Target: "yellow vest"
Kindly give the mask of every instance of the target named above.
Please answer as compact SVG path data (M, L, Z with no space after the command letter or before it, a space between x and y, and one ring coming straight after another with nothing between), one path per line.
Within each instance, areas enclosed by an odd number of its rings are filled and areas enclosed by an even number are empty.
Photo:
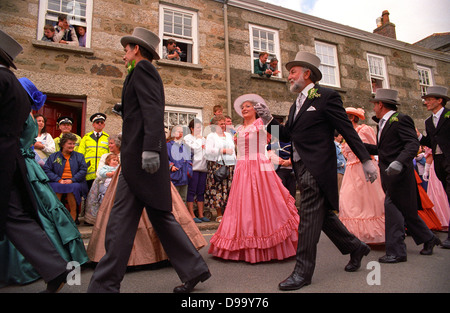
M55 152L59 151L61 150L59 145L61 138L63 134L62 132L59 137L54 138L55 148ZM81 141L81 137L78 135L73 133L71 133L75 135L77 139L75 145L74 151L78 151L78 148Z
M94 180L96 177L96 175L98 164L102 155L109 152L108 140L109 136L107 133L103 132L100 138L96 140L93 130L84 136L81 141L77 151L78 152L84 155L86 163L88 164L88 169L86 177L86 180Z

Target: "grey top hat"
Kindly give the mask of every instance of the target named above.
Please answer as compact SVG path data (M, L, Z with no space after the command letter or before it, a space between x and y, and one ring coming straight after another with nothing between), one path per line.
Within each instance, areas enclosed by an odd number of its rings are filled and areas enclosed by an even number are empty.
M289 72L293 66L300 66L308 68L314 73L317 79L317 81L320 81L322 77L322 73L319 69L320 65L321 62L319 57L318 57L314 54L308 52L300 51L296 54L296 56L294 60L287 63L286 64L286 68Z
M426 95L422 96L422 98L431 97L442 98L446 100L447 102L450 98L447 95L448 91L448 88L443 86L428 86L427 89Z
M5 31L0 30L0 58L7 62L8 65L14 67L12 68L17 69L13 61L20 53L23 49L21 45L15 40L10 36L4 32Z
M374 98L370 100L372 102L376 102L381 101L381 102L390 104L399 105L398 98L398 91L391 89L386 89L380 88L376 90L376 93Z
M160 40L158 36L152 32L144 28L140 27L136 27L133 32L132 36L125 36L121 38L121 43L123 47L130 43L139 45L151 52L155 60L159 60L160 58L159 54L156 51L159 44Z

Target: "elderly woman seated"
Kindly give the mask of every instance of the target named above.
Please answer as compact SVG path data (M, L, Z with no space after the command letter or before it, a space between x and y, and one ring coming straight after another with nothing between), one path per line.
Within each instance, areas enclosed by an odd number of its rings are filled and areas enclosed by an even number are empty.
M86 181L87 165L82 154L74 151L75 145L77 139L75 135L71 133L65 133L62 137L60 141L61 150L50 155L43 168L49 179L49 183L52 188L60 200L65 193L70 213L74 220L77 221L77 209L81 202L81 199L87 195L88 189Z

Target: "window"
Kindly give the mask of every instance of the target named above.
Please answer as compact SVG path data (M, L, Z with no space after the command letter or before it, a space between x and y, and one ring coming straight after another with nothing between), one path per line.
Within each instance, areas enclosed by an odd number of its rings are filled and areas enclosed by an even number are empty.
M272 29L264 28L260 26L250 25L249 28L250 34L251 54L251 62L252 74L254 71L254 60L259 58L259 52L266 52L269 54L268 61L269 63L272 58L276 58L278 61L277 68L275 68L280 71L280 73L274 77L281 77L281 69L280 53L279 38L278 31Z
M317 56L321 59L321 64L319 68L322 74L321 83L325 85L335 86L336 87L340 87L339 71L338 64L337 54L337 50L335 45L328 44L321 42L315 41L315 48Z
M185 108L170 106L166 106L164 114L164 123L167 136L168 135L173 126L179 125L184 126L185 130L189 131L188 127L189 123L193 118L198 118L196 119L202 120L202 113L201 109L197 109Z
M58 14L67 14L69 24L75 27L78 26L84 27L86 31L86 47L90 48L92 24L92 14L93 0L40 0L39 3L38 29L37 34L37 39L40 40L44 37L44 26L48 24L56 26L58 22ZM77 37L79 34L77 30Z
M389 88L387 73L386 68L385 61L384 57L370 54L367 54L368 63L369 67L369 73L370 75L372 92L375 93L378 88Z
M162 45L160 45L160 55L163 59L163 50L166 46L169 39L174 39L176 42L176 46L179 47L182 52L181 56L181 61L198 64L198 31L197 12L184 9L171 7L166 5L160 5L160 38L162 38Z
M433 85L432 77L431 73L432 73L430 68L428 68L421 66L419 66L417 67L419 79L419 84L422 97L424 94L425 96L428 87Z

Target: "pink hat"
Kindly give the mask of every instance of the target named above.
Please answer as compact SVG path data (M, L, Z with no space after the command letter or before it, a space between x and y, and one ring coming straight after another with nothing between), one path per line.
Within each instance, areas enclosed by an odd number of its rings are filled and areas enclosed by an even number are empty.
M361 108L348 107L345 109L347 114L352 114L358 117L362 120L366 119L365 118L365 111Z

